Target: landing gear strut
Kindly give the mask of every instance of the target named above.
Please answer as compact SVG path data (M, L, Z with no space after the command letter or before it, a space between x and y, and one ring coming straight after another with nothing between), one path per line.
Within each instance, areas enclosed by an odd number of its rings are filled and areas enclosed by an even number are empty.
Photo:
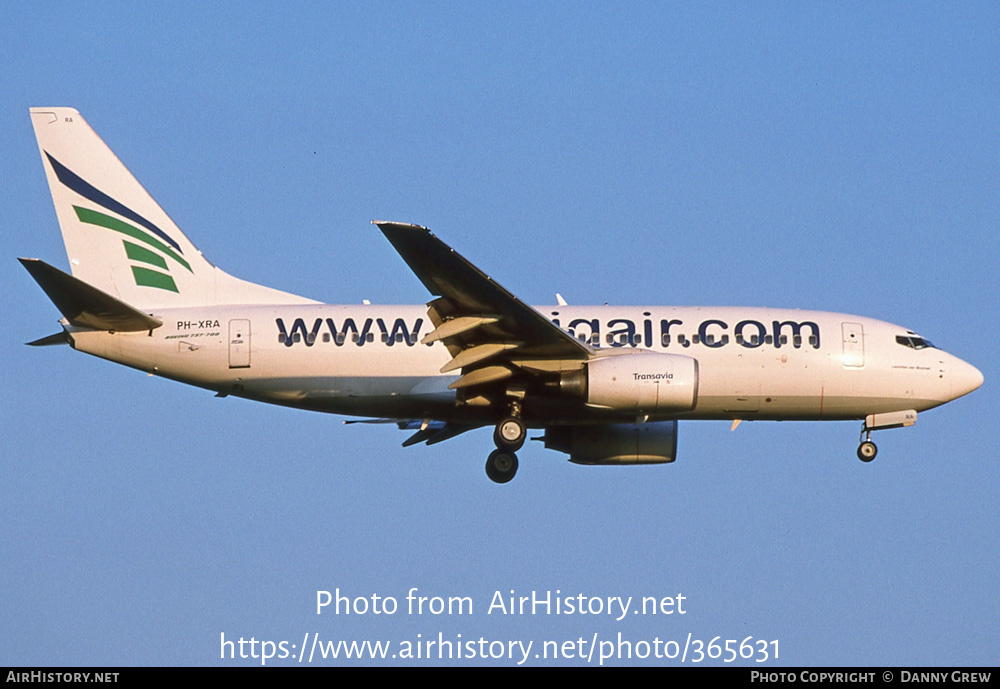
M505 483L511 480L517 471L518 461L515 452L523 446L527 433L526 427L521 418L521 403L517 400L511 400L509 413L497 423L494 434L494 441L497 449L489 455L486 465L486 471L489 478L498 483Z

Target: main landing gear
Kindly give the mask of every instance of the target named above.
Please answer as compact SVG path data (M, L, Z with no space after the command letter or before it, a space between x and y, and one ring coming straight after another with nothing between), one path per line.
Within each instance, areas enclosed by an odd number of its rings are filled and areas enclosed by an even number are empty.
M497 423L494 434L494 441L497 449L490 454L486 463L486 473L491 480L497 483L505 483L510 481L516 473L518 466L518 462L515 452L523 446L527 433L526 427L521 418L521 403L516 400L511 402L509 415L505 416Z
M514 416L510 416L502 419L497 425L494 434L494 442L498 449L506 450L511 452L515 452L523 446L526 438L526 428L523 422L520 418Z
M486 463L486 472L488 477L493 481L500 484L506 483L513 479L516 473L518 466L518 461L516 455L512 452L496 449L489 456Z

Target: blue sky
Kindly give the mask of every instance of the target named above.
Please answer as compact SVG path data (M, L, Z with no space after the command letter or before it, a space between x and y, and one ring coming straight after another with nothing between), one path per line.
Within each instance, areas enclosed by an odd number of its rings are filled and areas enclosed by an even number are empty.
M413 641L427 638L524 640L723 638L779 640L779 665L997 665L1000 621L995 410L1000 154L1000 13L993 4L691 3L355 3L237 6L10 3L0 11L0 146L4 307L0 561L0 665L222 665L219 635L300 643L308 631L324 639ZM654 468L578 467L530 442L513 483L493 486L482 471L492 441L486 429L431 447L400 448L405 435L390 427L342 425L339 418L221 398L60 348L33 349L22 344L55 331L58 313L15 259L30 256L67 265L27 112L30 106L75 106L206 255L232 275L330 302L423 303L427 293L369 220L383 218L424 224L525 301L548 305L558 291L572 303L769 305L856 313L906 325L984 371L985 385L969 397L923 415L914 428L878 433L879 459L867 466L854 457L860 423L831 423L682 423L676 464ZM686 615L627 617L486 614L494 594L512 590L604 597L686 596ZM428 596L469 596L475 611L467 616L315 615L316 590L404 598L413 586Z

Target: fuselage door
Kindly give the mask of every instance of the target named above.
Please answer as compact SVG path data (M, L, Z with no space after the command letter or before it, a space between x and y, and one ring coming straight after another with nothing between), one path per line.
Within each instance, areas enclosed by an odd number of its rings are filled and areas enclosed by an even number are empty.
M844 368L863 368L865 364L864 357L864 334L862 324L845 322L842 325L843 347L843 355L842 360Z
M229 321L229 368L246 368L250 367L250 321L246 319L234 319Z

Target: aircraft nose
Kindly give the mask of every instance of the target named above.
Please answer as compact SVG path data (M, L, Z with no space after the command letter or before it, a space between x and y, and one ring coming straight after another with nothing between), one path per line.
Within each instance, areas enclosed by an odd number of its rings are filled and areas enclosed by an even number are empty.
M984 381L984 376L977 368L960 359L955 358L953 363L949 366L946 375L949 380L949 388L953 399L963 396L972 392L980 387Z

